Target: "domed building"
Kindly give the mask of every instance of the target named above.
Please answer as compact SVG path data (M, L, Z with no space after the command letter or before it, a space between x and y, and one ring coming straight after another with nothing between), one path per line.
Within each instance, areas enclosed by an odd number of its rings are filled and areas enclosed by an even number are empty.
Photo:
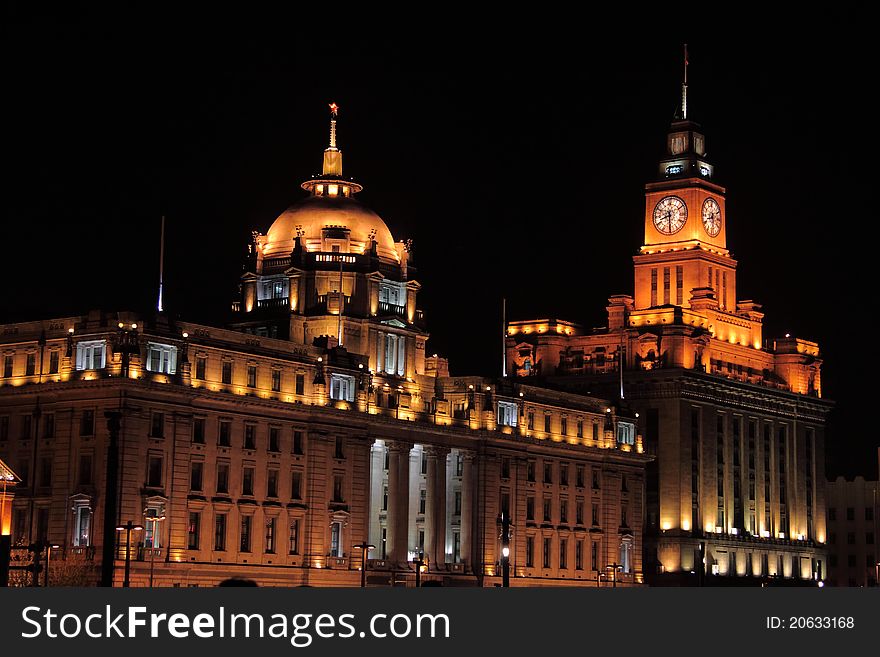
M370 370L409 378L424 373L424 348L427 336L415 303L420 284L411 278L414 272L408 242L396 241L381 217L354 198L364 187L343 175L342 153L336 144L337 105L331 104L330 145L324 150L322 173L300 185L309 194L279 215L265 234L254 231L242 280L240 301L233 306L238 315L234 327L256 335L280 338L307 345L343 346L350 352L368 356Z

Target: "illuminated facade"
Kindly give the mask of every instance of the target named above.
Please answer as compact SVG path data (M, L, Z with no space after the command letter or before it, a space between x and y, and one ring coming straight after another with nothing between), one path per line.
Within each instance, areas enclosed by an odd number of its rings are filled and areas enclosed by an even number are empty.
M880 555L877 545L880 528L880 484L876 481L866 481L862 476L850 481L839 477L827 483L827 499L829 566L829 583L836 586L849 587L876 587L880 578Z
M742 577L772 577L806 580L825 576L824 426L830 403L821 399L820 353L817 343L789 336L769 341L763 337L761 305L737 298L736 267L726 242L725 188L716 183L700 125L682 118L672 122L657 180L646 185L644 244L634 258L634 294L609 297L607 327L588 332L575 323L552 319L510 322L507 333L507 363L516 380L545 381L554 387L609 396L622 395L640 414L646 449L659 457L648 469L645 569L649 581L685 581L704 561L706 574Z
M100 560L108 438L105 411L121 411L118 523L140 523L132 584L180 585L210 585L235 574L269 585L358 585L363 542L374 545L367 564L369 585L412 584L415 558L425 555L425 580L490 586L501 581L500 514L506 511L514 525L510 544L512 585L598 585L598 574L621 585L641 584L645 456L633 418L600 398L547 391L526 381L450 376L445 358L424 356L427 336L415 301L418 289L406 243L394 242L383 221L353 199L361 186L342 177L341 153L335 145L335 109L322 175L302 185L310 195L278 217L266 234L255 233L232 328L208 327L157 315L98 313L0 327L0 454L21 476L10 521L16 544L45 540L62 545L61 553Z

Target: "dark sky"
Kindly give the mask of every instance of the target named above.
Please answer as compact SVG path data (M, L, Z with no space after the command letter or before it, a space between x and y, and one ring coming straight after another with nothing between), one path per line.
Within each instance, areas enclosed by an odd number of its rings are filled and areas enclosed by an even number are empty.
M875 194L877 145L871 43L853 35L856 23L825 16L808 30L740 29L732 36L651 32L600 43L581 32L463 28L434 35L402 31L319 38L307 21L273 26L197 30L168 20L161 28L132 19L108 27L74 12L55 22L14 9L3 27L4 214L0 271L5 291L0 322L77 313L89 308L148 309L156 300L159 216L167 215L166 306L194 321L219 321L234 295L249 230L266 231L275 217L303 195L298 183L318 171L327 135L327 102L340 104L339 143L345 154L345 171L367 187L360 198L384 218L396 239L413 238L432 351L446 354L455 374L498 374L501 297L507 296L510 319L554 316L596 326L604 324L607 295L632 292L632 261L643 237L644 183L652 179L679 93L682 41L690 41L690 116L703 124L717 180L728 187L728 245L739 262L739 296L765 304L765 338L787 332L819 341L824 353L823 392L838 403L828 441L831 473L876 475L877 432L862 410L874 401L872 342L861 337L876 288L871 248L877 243Z

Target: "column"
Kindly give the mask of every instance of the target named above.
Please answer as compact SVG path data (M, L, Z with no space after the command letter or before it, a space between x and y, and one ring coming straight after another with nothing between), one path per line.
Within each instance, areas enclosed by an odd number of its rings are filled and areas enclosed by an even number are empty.
M474 461L475 457L473 452L461 450L460 455L462 459L462 484L461 491L462 495L460 523L460 539L461 543L460 552L461 559L468 569L472 568L473 512Z
M450 449L433 446L425 446L427 463L426 482L426 524L425 545L431 570L445 570L446 550L446 460Z
M409 455L412 445L407 443L389 441L387 445L389 452L389 493L387 522L388 560L393 563L402 564L407 561L408 551L409 470Z

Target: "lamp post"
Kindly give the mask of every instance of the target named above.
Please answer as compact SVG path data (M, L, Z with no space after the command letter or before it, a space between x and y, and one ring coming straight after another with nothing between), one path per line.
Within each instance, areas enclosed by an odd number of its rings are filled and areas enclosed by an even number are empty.
M132 531L138 531L144 529L143 525L134 524L130 520L124 525L116 526L116 532L126 531L126 546L125 563L124 578L122 586L126 588L130 586L130 539Z
M422 552L419 552L418 557L412 561L415 567L415 584L416 588L420 588L420 579L421 571L422 567L426 565L427 561L425 560Z
M44 578L44 587L49 587L49 572L51 560L51 554L53 549L59 549L61 546L58 544L47 543L46 544L47 551L47 555L45 571Z
M150 551L151 555L149 577L149 587L152 589L153 585L154 565L156 536L159 530L158 523L165 520L167 516L161 515L163 516L153 517L148 520L154 521Z
M501 522L502 530L501 534L502 556L502 587L507 588L510 586L510 520L507 512L502 512L501 517Z
M616 588L616 573L620 570L622 570L623 565L616 562L614 562L605 567L608 570L612 570L613 582L613 588Z
M366 588L366 564L369 551L376 548L375 546L364 541L362 543L351 546L356 549L361 549L362 554L361 561L361 579L360 588Z

